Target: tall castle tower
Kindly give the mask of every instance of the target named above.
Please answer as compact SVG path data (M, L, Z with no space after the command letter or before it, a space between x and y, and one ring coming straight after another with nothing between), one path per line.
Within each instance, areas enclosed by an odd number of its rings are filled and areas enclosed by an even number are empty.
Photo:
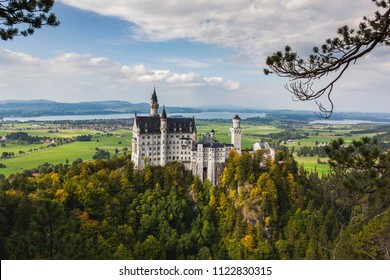
M155 88L154 86L154 90L151 98L150 107L150 116L155 117L159 116L158 115L158 111L159 105Z
M160 148L160 165L163 166L167 163L167 156L168 136L168 122L165 106L163 106L163 109L162 114L160 120L160 129L161 133Z
M242 128L240 127L241 119L238 115L235 115L234 119L233 117L233 126L234 127L230 128L231 134L231 144L233 144L236 151L241 155L241 146L242 132Z

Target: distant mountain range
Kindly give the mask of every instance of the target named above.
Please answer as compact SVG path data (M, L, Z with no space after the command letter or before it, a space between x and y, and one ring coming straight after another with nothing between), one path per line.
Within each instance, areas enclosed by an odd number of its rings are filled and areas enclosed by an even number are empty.
M9 117L25 117L48 116L71 115L94 115L128 113L140 113L142 114L150 112L150 105L147 103L136 103L136 104L124 101L119 101L115 100L111 101L82 102L78 103L64 103L40 99L42 100L31 100L27 101L17 100L8 100L0 101L0 118ZM238 113L241 112L260 112L256 110L233 106L208 106L206 107L191 108L187 107L167 107L170 113L192 113L209 112L230 111L232 110Z
M135 114L133 113L148 114L151 106L147 103L132 103L119 100L72 103L64 103L40 99L42 100L31 100L27 101L17 100L8 100L0 101L0 118L11 117L26 117L49 116L74 115L97 115L126 113ZM262 116L262 122L278 119L284 122L306 122L314 120L321 120L311 111L279 110L272 110L261 108L257 109L241 107L232 105L210 105L198 107L167 107L169 114L191 113L214 112L254 113L268 113L264 119ZM335 112L332 116L331 120L359 120L379 122L390 122L390 113L340 112Z

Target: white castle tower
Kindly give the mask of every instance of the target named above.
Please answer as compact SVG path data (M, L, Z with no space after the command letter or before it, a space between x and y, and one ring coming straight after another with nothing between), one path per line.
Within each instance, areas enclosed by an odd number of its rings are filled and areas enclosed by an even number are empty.
M160 165L163 166L167 163L167 156L168 136L168 123L166 111L164 105L160 121L160 129L161 133L160 148Z
M234 115L236 116L233 119L233 126L234 127L230 128L231 134L231 144L233 144L236 151L241 155L241 145L242 133L242 129L240 126L241 120L239 116L238 115Z

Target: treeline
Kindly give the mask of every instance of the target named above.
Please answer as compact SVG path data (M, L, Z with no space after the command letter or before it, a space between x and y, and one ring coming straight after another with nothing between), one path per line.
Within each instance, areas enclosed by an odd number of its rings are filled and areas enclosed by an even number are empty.
M304 131L300 129L297 129L291 126L286 126L288 127L283 127L284 130L281 132L275 133L271 133L266 136L270 138L271 139L275 139L279 141L286 141L296 139L304 139L308 138L309 134L309 133Z
M315 146L313 147L303 146L296 149L297 155L297 156L301 157L311 157L315 156L322 157L326 157L327 155L326 151L325 146Z
M37 136L31 136L27 134L29 133L23 132L12 132L6 135L6 139L9 141L22 143L27 144L32 144L41 143L43 139Z
M92 135L90 134L88 135L80 135L75 137L75 141L85 142L93 140L92 139Z
M147 167L141 171L136 171L129 157L118 156L112 159L59 165L36 177L18 174L0 180L0 259L390 259L390 152L382 153L378 150L375 141L366 138L347 146L340 140L333 142L327 149L333 171L332 175L320 177L313 173L308 174L300 167L288 151L278 151L276 162L260 165L263 159L259 151L255 155L231 153L219 187L212 186L209 181L201 182L177 162L172 162L163 167Z

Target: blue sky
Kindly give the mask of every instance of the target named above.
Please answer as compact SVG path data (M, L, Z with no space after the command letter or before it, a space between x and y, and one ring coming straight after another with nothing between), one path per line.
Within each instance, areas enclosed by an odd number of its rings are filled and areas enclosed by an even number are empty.
M232 0L165 1L139 0L128 1L118 0L107 1L95 0L62 0L56 2L54 11L62 24L56 28L43 28L30 37L0 42L0 100L19 99L23 100L44 99L65 102L108 100L122 100L135 103L148 102L155 84L160 103L170 106L194 106L227 104L254 108L318 110L314 103L292 101L292 96L283 87L288 80L263 74L265 57L289 44L299 53L307 54L313 46L320 45L327 37L334 37L336 28L345 24L356 25L364 15L372 15L376 8L369 0L356 0L353 7L345 1L328 5L322 1L294 0L275 1L265 0L242 1ZM382 47L354 65L337 85L334 92L335 111L374 111L389 112L390 94L387 83L390 72L390 48Z

